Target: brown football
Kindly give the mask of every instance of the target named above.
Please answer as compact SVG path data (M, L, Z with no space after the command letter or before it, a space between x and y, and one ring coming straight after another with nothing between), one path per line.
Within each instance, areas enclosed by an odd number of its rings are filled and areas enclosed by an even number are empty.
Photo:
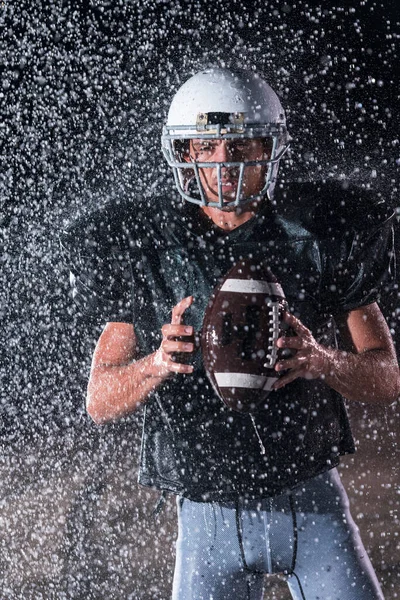
M246 258L236 263L213 292L205 312L201 336L201 351L206 372L215 390L225 404L231 409L246 413L254 411L269 395L273 384L279 376L274 367L278 357L278 350L275 345L276 340L282 333L282 313L286 306L285 296L281 286L267 265Z

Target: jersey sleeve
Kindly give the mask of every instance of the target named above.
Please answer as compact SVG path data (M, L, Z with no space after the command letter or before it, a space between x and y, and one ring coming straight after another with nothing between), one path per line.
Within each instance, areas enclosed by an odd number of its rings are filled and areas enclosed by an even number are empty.
M132 306L133 285L129 257L124 255L123 246L121 242L121 235L112 230L104 220L100 222L78 223L62 233L60 240L63 257L69 271L73 298L79 311L84 315L94 317L102 322L124 322L133 323Z
M338 242L334 240L327 244L325 258L325 272L323 294L325 307L332 314L339 314L379 301L382 295L390 292L396 282L393 221L393 217L389 217L376 227L346 231L342 240Z

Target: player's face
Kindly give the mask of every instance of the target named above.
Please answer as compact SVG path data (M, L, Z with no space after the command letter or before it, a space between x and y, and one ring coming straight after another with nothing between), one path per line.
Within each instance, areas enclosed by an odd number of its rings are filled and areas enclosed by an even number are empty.
M197 162L215 162L219 163L257 161L269 159L271 153L267 140L259 138L250 139L246 138L236 139L191 139L189 160ZM252 165L245 166L241 192L241 199L259 195L265 183L265 166ZM240 170L238 166L230 167L222 166L221 171L222 193L223 198L227 203L235 200L238 187ZM218 202L218 179L216 167L205 167L199 169L201 182L206 196L209 201Z

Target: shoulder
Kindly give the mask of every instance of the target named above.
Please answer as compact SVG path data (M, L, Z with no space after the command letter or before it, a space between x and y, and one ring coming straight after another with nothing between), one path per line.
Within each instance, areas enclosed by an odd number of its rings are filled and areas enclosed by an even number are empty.
M141 246L146 237L162 238L162 224L159 217L161 200L155 197L150 204L138 203L131 199L125 199L118 202L114 201L98 209L94 210L68 222L60 234L61 246L70 251L76 250L89 255L93 252L107 252L120 249L128 244L130 247Z
M288 227L296 227L304 235L310 235L322 240L350 237L362 234L369 235L386 226L391 226L394 219L394 212L391 206L377 193L362 187L356 186L347 181L332 180L308 182L291 182L279 190L276 199L279 214Z

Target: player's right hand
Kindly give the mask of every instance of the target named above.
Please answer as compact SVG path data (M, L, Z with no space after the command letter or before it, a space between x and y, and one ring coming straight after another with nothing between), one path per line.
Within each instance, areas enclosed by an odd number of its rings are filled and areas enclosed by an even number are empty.
M163 325L161 330L163 337L160 347L155 353L153 363L156 370L156 375L162 377L172 373L193 373L193 365L176 362L175 355L183 353L191 354L194 349L194 342L182 341L183 338L193 337L194 331L192 326L183 324L183 315L185 311L193 303L193 296L188 296L176 304L172 310L172 316L171 323Z

